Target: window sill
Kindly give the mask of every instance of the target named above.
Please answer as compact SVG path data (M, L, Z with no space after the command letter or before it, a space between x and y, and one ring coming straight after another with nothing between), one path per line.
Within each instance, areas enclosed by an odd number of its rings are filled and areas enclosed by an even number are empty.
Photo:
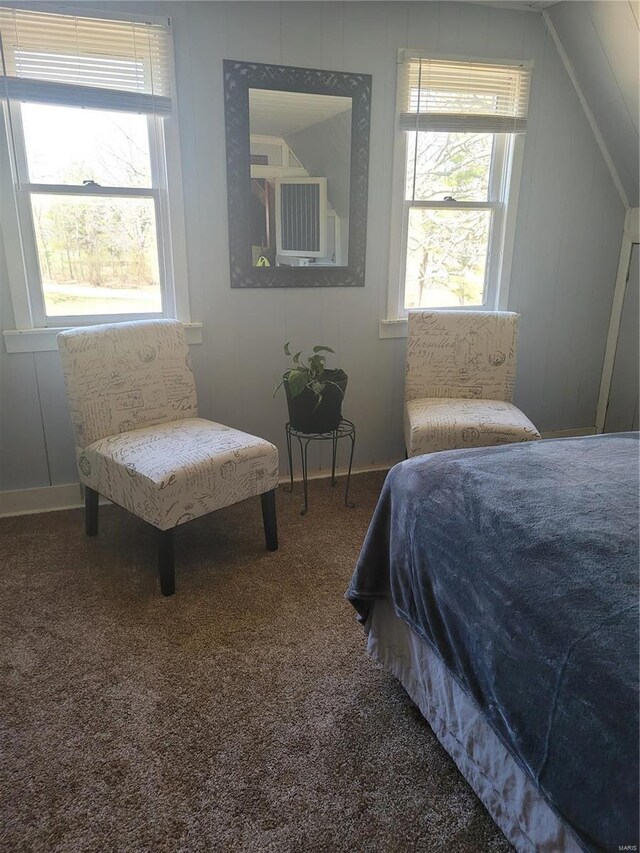
M379 339L400 338L406 338L408 333L408 322L407 318L401 318L399 319L384 319L379 321Z
M69 327L52 328L51 327L20 330L3 330L2 335L4 340L7 353L44 352L57 351L57 344L56 337L58 333ZM188 344L202 344L202 323L183 323Z

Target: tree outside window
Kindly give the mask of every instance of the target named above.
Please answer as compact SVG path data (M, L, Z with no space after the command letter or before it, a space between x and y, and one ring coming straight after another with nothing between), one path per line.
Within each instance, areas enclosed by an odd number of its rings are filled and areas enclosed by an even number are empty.
M414 202L426 202L428 206L411 204L408 212L405 287L405 308L458 306L482 304L488 256L492 212L490 207L457 208L453 202L487 202L488 198L494 138L493 134L421 132L407 134L406 198Z

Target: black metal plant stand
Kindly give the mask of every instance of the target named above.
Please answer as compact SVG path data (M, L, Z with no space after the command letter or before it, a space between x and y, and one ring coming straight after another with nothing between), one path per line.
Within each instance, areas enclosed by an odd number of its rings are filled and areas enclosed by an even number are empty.
M301 515L306 515L308 510L308 470L307 451L310 441L333 441L331 486L335 486L337 482L335 474L338 439L349 438L351 442L349 462L344 503L349 508L354 508L355 504L348 502L348 496L356 436L356 429L354 424L349 420L342 418L337 429L326 433L303 433L295 429L288 422L285 427L287 442L288 459L290 474L290 486L284 489L289 492L293 492L293 476L292 437L297 439L300 446L303 479L304 505Z

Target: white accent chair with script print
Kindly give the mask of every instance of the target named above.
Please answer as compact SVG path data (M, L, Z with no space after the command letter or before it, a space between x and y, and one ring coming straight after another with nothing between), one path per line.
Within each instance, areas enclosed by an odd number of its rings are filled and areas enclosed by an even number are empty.
M532 422L512 403L517 351L518 314L510 312L462 311L429 311L415 310L409 312L404 421L405 444L408 457L452 449L490 446L539 439L540 434Z
M98 528L98 500L100 494L152 525L157 530L159 570L162 594L173 595L175 588L173 529L193 519L251 497L261 496L267 550L274 551L278 548L275 497L279 474L278 450L271 442L199 417L196 390L189 352L181 323L171 320L152 320L84 327L61 332L57 337L74 429L80 480L85 487L86 535L95 536Z

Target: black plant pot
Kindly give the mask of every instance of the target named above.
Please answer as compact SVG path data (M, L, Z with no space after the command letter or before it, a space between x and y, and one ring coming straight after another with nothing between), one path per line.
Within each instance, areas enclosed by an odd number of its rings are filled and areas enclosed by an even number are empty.
M307 434L330 432L338 428L342 415L342 404L348 381L347 375L340 369L325 370L324 379L329 381L324 389L321 402L316 409L317 397L310 389L306 388L293 399L286 379L284 384L288 405L290 426L297 431Z

